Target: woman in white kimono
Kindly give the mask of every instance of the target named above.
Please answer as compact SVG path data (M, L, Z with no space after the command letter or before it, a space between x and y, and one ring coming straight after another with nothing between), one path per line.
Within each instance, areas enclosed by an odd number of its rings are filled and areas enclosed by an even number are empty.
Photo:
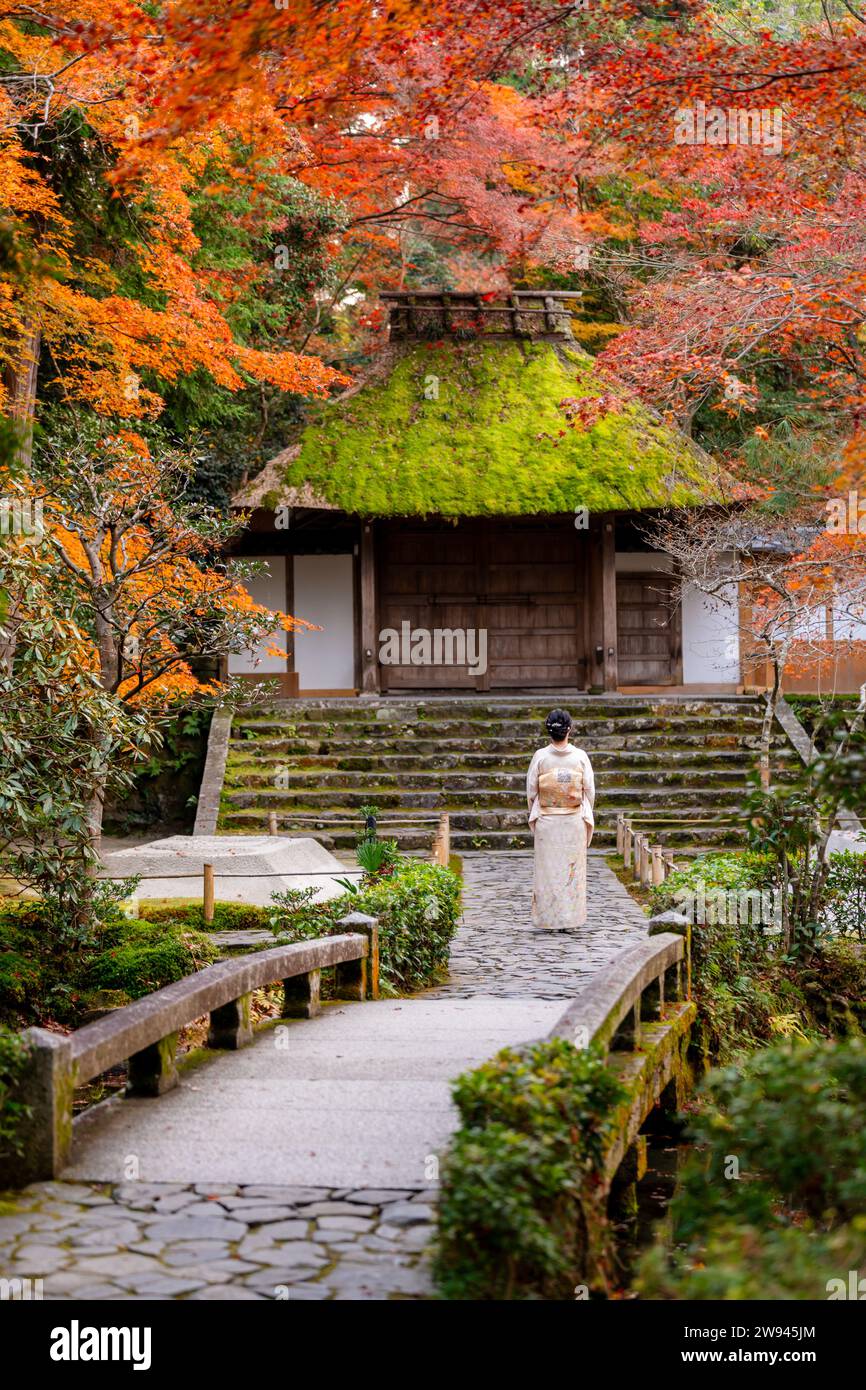
M568 746L572 720L565 710L553 710L547 717L546 728L551 740L548 746L537 751L532 759L527 776L527 795L530 827L534 835L534 879L532 909L533 926L544 929L573 929L583 926L586 920L586 875L587 851L594 829L593 807L595 795L594 777L589 759L582 749Z

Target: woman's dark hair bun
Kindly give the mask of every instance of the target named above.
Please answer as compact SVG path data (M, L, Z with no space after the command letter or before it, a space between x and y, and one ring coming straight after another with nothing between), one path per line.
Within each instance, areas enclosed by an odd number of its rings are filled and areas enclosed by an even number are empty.
M559 741L565 737L572 727L573 723L571 716L567 711L560 709L554 709L548 715L545 722L545 726L548 732L555 740Z

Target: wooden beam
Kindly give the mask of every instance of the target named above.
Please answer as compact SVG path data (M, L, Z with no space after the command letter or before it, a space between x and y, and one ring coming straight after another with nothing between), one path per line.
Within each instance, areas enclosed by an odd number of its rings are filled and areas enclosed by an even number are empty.
M378 635L375 540L374 522L362 520L359 556L360 568L360 630L361 652L361 693L378 693L380 689L380 670L378 658Z
M616 691L618 682L617 639L617 601L615 555L615 524L613 514L607 513L602 516L601 533L602 625L602 644L604 649L603 666L603 682L605 691Z

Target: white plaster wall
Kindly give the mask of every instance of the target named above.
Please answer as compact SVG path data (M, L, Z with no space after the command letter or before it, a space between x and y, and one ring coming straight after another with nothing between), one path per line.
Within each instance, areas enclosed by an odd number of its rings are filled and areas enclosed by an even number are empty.
M704 683L738 683L740 679L737 585L731 585L719 596L707 596L689 584L683 590L682 605L683 684Z
M263 557L261 573L245 582L245 587L255 602L263 605L274 611L286 612L286 556ZM276 629L272 635L249 651L229 656L229 673L271 675L286 672L285 658L263 655L269 646L276 646L285 652L287 648L287 634L281 629Z
M353 555L349 554L333 555L299 555L294 557L294 615L320 625L321 631L299 631L294 635L295 668L299 675L299 690L352 690L355 684Z
M847 602L840 598L834 603L834 631L838 641L866 641L866 604L858 593L851 596Z

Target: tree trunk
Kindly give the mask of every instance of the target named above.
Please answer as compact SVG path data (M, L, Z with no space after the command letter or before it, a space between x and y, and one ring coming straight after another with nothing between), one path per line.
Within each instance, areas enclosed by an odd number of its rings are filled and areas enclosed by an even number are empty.
M18 465L25 470L29 468L32 458L33 426L35 412L37 379L41 344L41 333L36 323L32 321L23 327L18 362L7 367L3 374L3 380L7 393L6 413L21 427L21 436L16 452Z

